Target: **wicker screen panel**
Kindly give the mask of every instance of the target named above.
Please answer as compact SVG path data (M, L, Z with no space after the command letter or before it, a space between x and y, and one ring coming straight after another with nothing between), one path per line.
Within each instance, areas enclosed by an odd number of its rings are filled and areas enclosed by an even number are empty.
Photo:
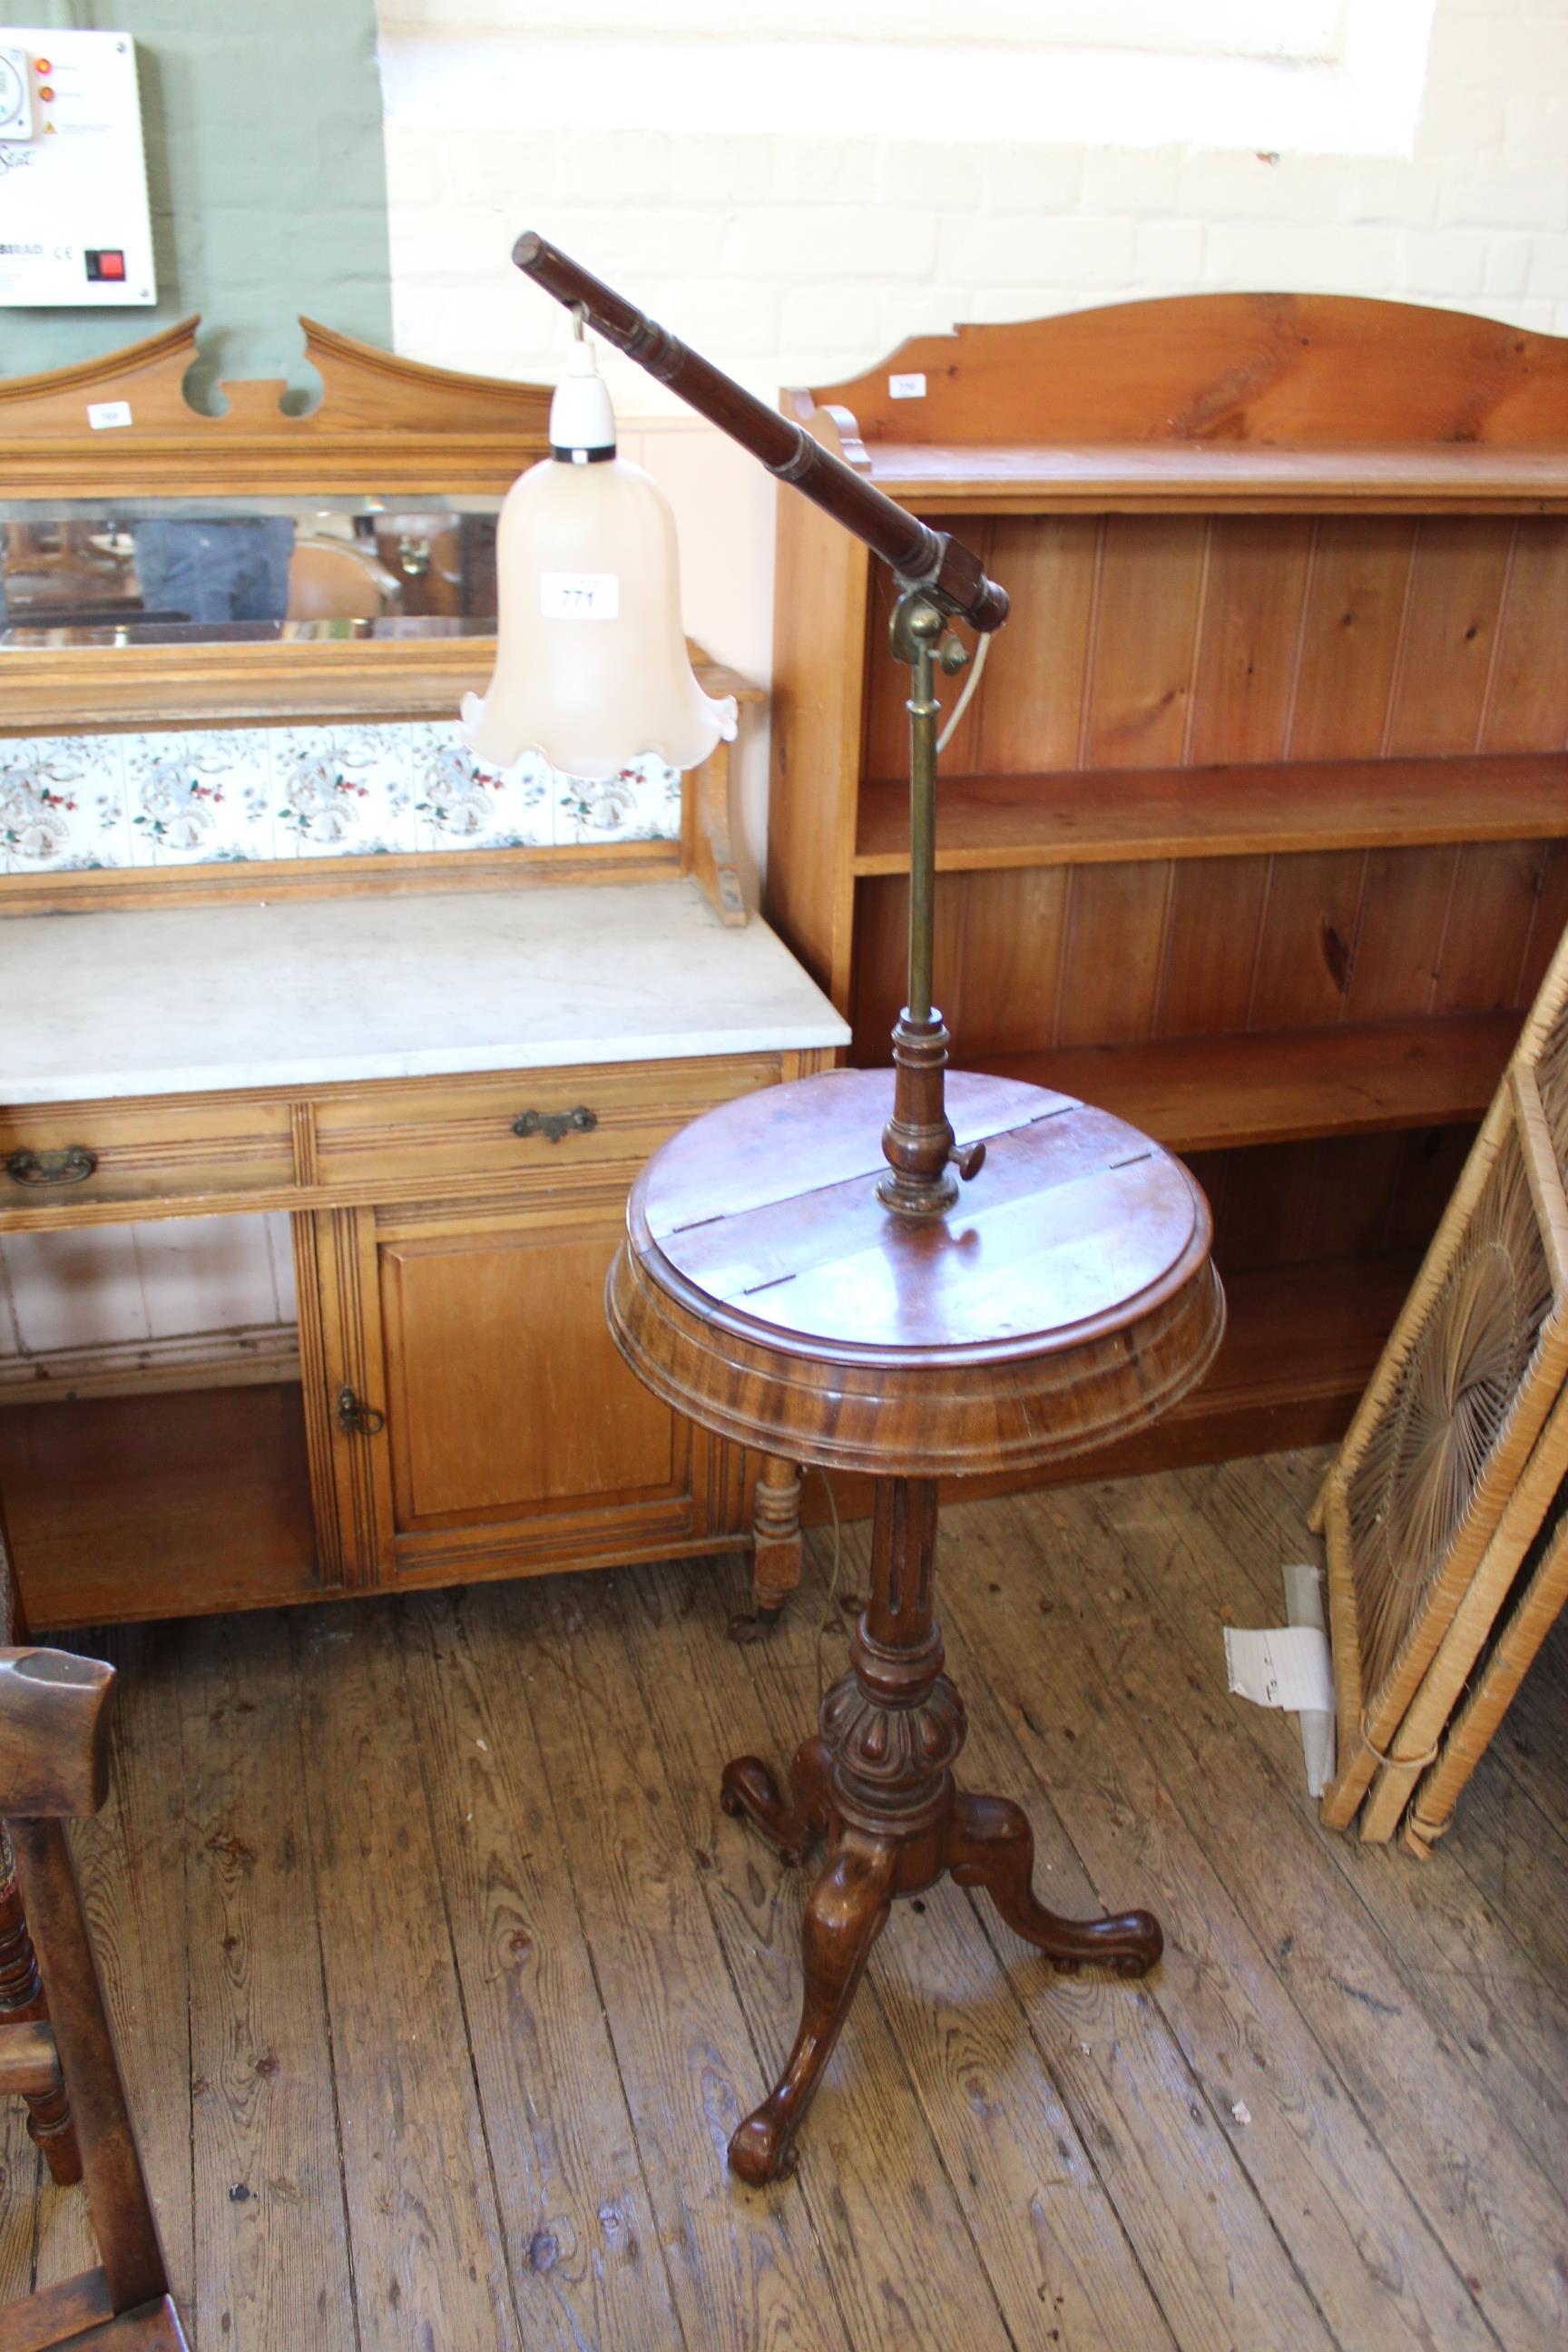
M1568 1010L1560 1011L1548 1027L1533 1068L1536 1084L1561 1181L1568 1192Z
M1564 1475L1500 1612L1491 1621L1464 1685L1460 1701L1412 1801L1404 1835L1405 1847L1424 1858L1449 1825L1458 1798L1568 1597L1568 1476ZM1568 1448L1561 1439L1553 1453L1558 1460Z
M1393 1836L1415 1785L1430 1767L1568 1465L1568 938L1558 948L1439 1228L1324 1488L1318 1521L1326 1528L1339 1740L1338 1775L1323 1799L1326 1823L1347 1827L1366 1796L1361 1834L1376 1842Z
M1460 1708L1468 1706L1504 1624L1513 1622L1524 1590L1535 1577L1544 1541L1542 1515L1552 1523L1559 1495L1568 1496L1568 1390L1560 1391L1524 1469L1505 1502L1498 1524L1405 1711L1365 1800L1360 1823L1363 1838L1378 1843L1393 1835L1421 1777L1447 1759L1452 1774L1451 1741ZM1452 1781L1441 1818L1445 1826L1458 1790L1486 1742L1468 1754L1464 1772ZM1414 1838L1408 1824L1405 1842L1411 1851L1425 1854L1437 1831ZM1433 1822L1443 1792L1428 1799L1424 1780L1419 1803ZM1485 1737L1489 1738L1503 1709L1500 1705Z
M1385 1686L1413 1633L1434 1605L1434 1587L1476 1546L1478 1493L1505 1450L1511 1424L1531 1388L1532 1370L1553 1305L1552 1271L1538 1223L1517 1130L1505 1132L1454 1257L1430 1295L1415 1332L1391 1409L1375 1425L1347 1482L1345 1503L1363 1680L1371 1692Z
M1329 1825L1347 1826L1381 1763L1419 1768L1427 1754L1398 1740L1406 1713L1486 1555L1568 1370L1568 1212L1545 1118L1532 1083L1521 1087L1511 1074L1479 1133L1458 1189L1328 1485L1328 1555L1339 1736L1339 1770L1323 1801Z

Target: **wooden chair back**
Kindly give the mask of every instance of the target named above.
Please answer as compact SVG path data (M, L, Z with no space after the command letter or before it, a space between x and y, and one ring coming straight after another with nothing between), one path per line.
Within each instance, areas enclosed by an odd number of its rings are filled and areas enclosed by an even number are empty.
M14 1853L16 1876L47 2002L47 2016L0 2024L0 2091L34 2099L65 2094L75 2125L100 2266L0 2309L0 2352L38 2352L74 2345L118 2352L187 2352L175 2311L63 1824L96 1813L107 1796L111 1667L47 1648L0 1649L0 1813Z

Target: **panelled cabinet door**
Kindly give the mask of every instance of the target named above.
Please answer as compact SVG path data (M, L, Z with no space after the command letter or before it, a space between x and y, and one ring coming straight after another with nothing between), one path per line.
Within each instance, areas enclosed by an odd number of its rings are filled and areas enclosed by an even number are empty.
M377 1243L377 1282L395 1575L433 1580L658 1551L741 1529L740 1465L731 1452L655 1400L625 1367L608 1334L603 1300L606 1273L625 1227L621 1201L574 1207L554 1203L465 1223L460 1213L384 1215Z

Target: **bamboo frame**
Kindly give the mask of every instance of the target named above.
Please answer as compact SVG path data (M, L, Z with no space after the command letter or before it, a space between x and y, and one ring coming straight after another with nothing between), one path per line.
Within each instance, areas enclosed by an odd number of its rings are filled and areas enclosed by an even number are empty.
M1459 1795L1497 1730L1525 1675L1568 1598L1568 1496L1559 1487L1557 1510L1549 1509L1534 1548L1540 1554L1514 1605L1487 1647L1479 1674L1456 1714L1416 1790L1402 1836L1405 1849L1423 1860L1428 1858L1434 1843L1447 1831ZM1559 1431L1560 1459L1568 1459L1568 1431ZM1552 1421L1568 1420L1568 1399L1564 1399Z
M1568 940L1560 945L1426 1260L1320 1497L1313 1522L1326 1528L1339 1738L1339 1769L1322 1801L1325 1823L1346 1828L1370 1789L1361 1827L1368 1843L1389 1839L1421 1774L1438 1763L1444 1731L1568 1466L1568 1199L1564 1191L1564 1153L1568 1147ZM1507 1401L1474 1463L1446 1531L1426 1530L1430 1553L1400 1620L1400 1595L1376 1592L1375 1565L1352 1507L1358 1477L1403 1444L1416 1388L1430 1378L1431 1350L1444 1342L1478 1344L1461 1273L1479 1247L1498 1251L1499 1238L1477 1240L1511 1154L1527 1183L1549 1303ZM1517 1237L1509 1265L1517 1302L1521 1269ZM1391 1613L1399 1633L1391 1654L1387 1633Z

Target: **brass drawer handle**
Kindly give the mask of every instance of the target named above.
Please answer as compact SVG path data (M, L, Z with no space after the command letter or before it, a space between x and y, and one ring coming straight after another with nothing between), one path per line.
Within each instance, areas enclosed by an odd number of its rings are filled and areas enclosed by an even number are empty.
M511 1131L520 1138L542 1134L551 1143L558 1143L569 1131L588 1132L595 1129L598 1123L596 1113L584 1106L577 1106L568 1112L542 1112L530 1108L512 1121Z
M336 1416L340 1428L348 1435L373 1435L380 1433L385 1426L384 1412L364 1404L356 1395L351 1385L344 1384L339 1391L336 1402Z
M14 1182L32 1187L72 1185L89 1179L98 1168L98 1156L84 1146L74 1144L58 1150L37 1152L23 1148L13 1152L5 1161L5 1172Z

